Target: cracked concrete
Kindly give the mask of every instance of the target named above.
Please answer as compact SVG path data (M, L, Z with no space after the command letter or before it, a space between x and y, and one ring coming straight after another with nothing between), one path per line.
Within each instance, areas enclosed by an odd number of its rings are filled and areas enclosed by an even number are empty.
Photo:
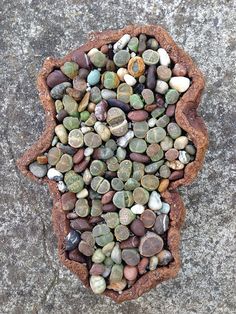
M236 304L235 233L236 216L235 211L235 140L235 71L236 41L235 34L236 4L234 0L212 0L136 1L89 1L59 0L55 1L23 0L2 0L1 5L0 85L1 101L0 111L1 127L0 136L1 188L0 192L1 224L1 277L0 312L14 314L35 313L61 313L65 314L82 313L107 313L152 314L156 313L193 314L218 313L230 314L235 313ZM79 280L58 262L56 239L52 231L50 213L52 205L47 188L28 181L20 175L15 165L16 160L40 135L44 127L44 113L39 101L35 84L36 77L44 59L48 56L60 57L85 42L88 32L111 28L118 28L131 23L160 23L170 32L176 42L180 45L191 55L206 76L206 87L199 112L204 117L209 130L210 144L204 167L195 183L190 186L180 189L187 209L187 215L182 234L182 268L176 279L166 282L137 300L118 305L106 298L95 296L82 286Z

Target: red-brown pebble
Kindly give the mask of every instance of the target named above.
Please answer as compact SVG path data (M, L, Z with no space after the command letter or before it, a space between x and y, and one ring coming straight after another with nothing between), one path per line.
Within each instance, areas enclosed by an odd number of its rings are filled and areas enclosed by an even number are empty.
M128 113L128 117L131 121L136 122L140 122L146 120L148 117L148 112L144 110L134 110L136 111L132 111Z
M146 269L149 264L149 259L147 257L143 257L145 258L142 258L137 267L138 267L138 271L140 275L141 275L147 272L147 271Z
M150 228L154 226L156 218L156 214L154 213L155 212L149 209L147 209L141 214L140 218L143 223L145 228Z
M93 216L89 217L89 223L92 224L97 224L105 220L100 216L92 217Z
M94 263L91 268L89 272L90 275L99 276L97 275L102 275L102 274L105 270L105 266L102 264L98 264Z
M114 204L113 203L109 203L102 206L102 208L103 212L116 212L118 210Z
M176 170L178 171L173 171L171 174L168 179L171 181L172 181L183 178L184 176L184 170Z
M94 228L93 227L87 220L88 219L80 218L76 218L78 219L71 220L70 223L70 227L75 230L78 231L90 231Z
M100 50L102 53L107 54L109 49L108 46L109 45L103 45Z
M148 104L147 106L146 104L144 108L147 112L151 112L157 108L159 106L156 104Z
M150 162L150 158L146 155L141 154L137 153L131 153L130 156L129 156L132 161L134 161L142 163L148 163Z
M174 149L176 148L173 148L169 149L169 150L165 152L165 157L168 161L172 161L177 159L179 154L178 150Z
M131 223L130 228L130 230L137 236L144 236L145 232L145 228L143 223L140 219L136 219Z
M76 173L80 173L84 171L87 167L90 161L91 160L84 159L83 161L78 164L75 165L74 168L73 168Z
M81 101L84 95L84 93L73 88L67 88L66 91L67 94L72 97L77 101Z
M169 185L169 179L161 179L160 182L158 189L159 192L161 193L167 190L167 189Z
M167 109L166 110L166 114L169 118L170 117L174 116L175 112L175 110L176 106L174 105L168 105Z
M79 252L77 248L76 248L73 250L68 252L68 255L69 259L80 263L85 263L86 261L85 257Z
M37 162L40 164L47 164L48 163L48 159L47 156L43 155L37 157Z
M162 250L164 243L162 238L155 233L153 232L147 232L145 236L141 238L140 244L139 247L139 251L142 256L149 257L153 256L160 252Z
M72 56L72 60L76 62L79 66L81 68L91 69L90 68L90 61L88 57L84 52L80 51L77 51L77 50L73 52Z
M80 148L73 157L73 163L76 164L80 163L83 159L84 157L84 149L82 148Z
M71 220L69 219L74 219L78 218L78 217L77 213L73 212L70 212L66 215L67 219Z
M62 193L61 199L62 207L64 211L69 211L73 209L74 209L77 198L76 199L76 194L71 192L67 192L63 194Z
M133 266L126 265L124 268L124 276L127 280L131 281L136 280L138 274L138 270L137 267Z
M80 252L84 255L90 257L88 256L92 256L94 252L94 248L91 246L86 242L82 240L79 244L78 248Z
M113 197L116 192L117 191L110 191L108 192L102 196L101 203L104 205L110 203Z
M137 248L139 245L140 241L138 237L137 236L133 236L131 237L126 240L120 242L120 247L121 249L132 248Z
M62 83L65 82L69 81L69 78L59 70L55 70L49 74L47 78L47 85L51 88L52 88L57 85Z
M172 71L173 76L186 76L187 74L187 70L185 66L179 63L176 63Z

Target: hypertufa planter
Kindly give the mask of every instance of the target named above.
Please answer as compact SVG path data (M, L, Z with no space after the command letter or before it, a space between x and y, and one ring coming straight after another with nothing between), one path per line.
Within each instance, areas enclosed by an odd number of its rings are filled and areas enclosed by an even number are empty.
M190 184L195 178L202 165L208 142L207 131L202 118L197 115L197 110L204 85L204 80L201 73L188 55L180 48L175 43L165 30L159 26L152 25L142 26L131 25L120 30L111 30L98 33L92 33L88 42L61 59L46 58L38 77L37 85L41 101L45 111L46 125L44 132L38 141L27 150L17 163L19 168L23 174L41 184L48 184L53 202L52 219L54 228L58 241L58 253L63 264L80 278L85 286L89 288L89 270L91 266L91 257L78 258L70 259L69 252L65 250L65 238L71 230L70 221L68 217L68 211L63 210L61 200L63 193L59 191L56 180L51 180L46 176L40 178L35 176L29 169L29 165L36 160L38 156L42 156L51 147L55 132L55 128L58 123L58 118L56 118L55 101L51 96L50 89L47 84L47 78L52 71L61 67L66 62L75 61L80 64L79 56L83 52L88 53L92 48L103 49L108 48L108 44L115 44L125 33L135 38L144 33L147 37L155 38L161 48L165 49L171 59L170 70L176 63L186 70L186 76L191 80L191 84L185 92L180 93L180 97L175 106L174 120L180 127L188 139L192 142L196 149L195 157L184 166L178 161L184 168L181 175L174 176L172 171L172 180L160 178L160 174L156 172L162 183L158 188L162 200L170 205L170 211L168 216L170 221L168 230L164 233L157 231L161 228L155 227L155 232L161 236L164 242L164 248L170 251L172 259L166 266L165 263L153 270L146 268L145 273L139 273L135 280L123 279L125 287L122 291L116 291L108 287L102 294L110 297L118 303L137 298L161 282L176 276L180 267L179 245L180 241L180 229L185 217L185 208L177 190L178 187ZM140 157L145 162L150 159L145 153L141 155L136 154L140 148L134 141L127 149L127 160L135 161ZM122 109L131 125L135 120L140 121L143 112L138 114L124 101ZM149 90L146 95L142 94L145 104L146 116L157 108L165 108L164 103L154 101L154 105L148 103L151 91ZM104 86L104 75L100 82L98 71L93 73L89 78L91 85ZM137 79L129 75L126 79L126 90L130 85L135 91ZM143 73L153 61L157 53L146 56ZM111 136L115 141L120 134L116 134L116 126L109 126L110 130L115 127ZM79 138L75 136L72 147L77 151ZM96 150L92 149L93 159L102 159ZM103 222L103 218L99 217L93 220L92 226ZM83 173L84 165L78 164L76 173ZM156 99L164 99L164 95L158 95L155 88ZM136 53L131 54L132 59L135 55L143 56L141 50ZM142 247L139 252L139 257L143 255L146 248ZM110 106L117 108L117 104L107 100ZM145 137L147 144L153 143L153 139ZM121 78L112 73L115 78L114 85ZM42 163L47 163L47 156L40 159ZM146 227L145 232L153 232L153 228ZM87 112L83 116L84 122L90 114ZM78 103L82 102L76 91ZM117 56L116 64L121 62ZM137 211L136 218L141 219ZM90 61L89 68L94 68ZM60 167L64 167L64 159ZM89 141L94 145L93 138ZM104 69L98 69L102 74ZM109 76L107 84L111 83ZM127 257L124 263L129 263ZM116 90L113 85L110 89ZM119 242L118 235L115 241ZM129 74L133 72L128 68ZM121 67L127 69L127 65ZM106 183L109 189L110 183ZM168 74L169 70L162 75ZM124 227L125 233L128 228ZM134 196L131 191L129 195ZM141 225L139 220L137 226ZM71 82L70 78L65 79ZM166 165L171 165L167 161ZM136 199L140 196L136 195Z

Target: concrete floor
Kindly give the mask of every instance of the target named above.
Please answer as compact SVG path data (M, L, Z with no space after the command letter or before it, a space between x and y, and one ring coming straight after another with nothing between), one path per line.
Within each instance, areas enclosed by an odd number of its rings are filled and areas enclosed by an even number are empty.
M1 0L0 80L1 102L0 108L1 130L0 178L1 236L1 313L61 313L65 314L82 313L169 314L236 313L235 237L236 221L234 197L235 183L235 143L233 137L235 129L235 102L236 96L235 81L236 39L235 34L236 2L232 0L203 0L117 1L89 0L79 1ZM204 167L195 183L181 191L187 210L186 221L182 233L182 269L176 279L166 282L137 300L118 305L109 299L95 296L83 287L78 279L58 262L56 247L56 238L52 231L50 215L52 205L47 188L28 181L18 171L15 164L16 159L39 137L44 127L44 113L39 101L35 84L36 77L44 59L48 56L60 57L86 41L88 32L110 28L119 28L131 23L158 23L164 26L178 43L191 55L205 75L206 87L202 100L200 113L204 118L209 129L210 143Z

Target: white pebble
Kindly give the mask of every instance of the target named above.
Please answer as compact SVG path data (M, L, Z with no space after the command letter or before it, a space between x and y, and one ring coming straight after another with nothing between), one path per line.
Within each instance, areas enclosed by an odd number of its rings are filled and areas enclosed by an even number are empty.
M155 211L156 210L160 210L162 207L162 202L160 198L160 194L155 191L153 191L150 196L148 204L148 206L150 209Z
M189 88L190 84L190 79L186 77L180 76L178 77L172 77L169 82L170 87L177 90L178 92L182 93L184 92Z
M160 209L160 213L167 214L169 213L170 209L170 205L168 203L162 202L162 208Z
M84 135L85 134L91 131L93 129L90 127L85 126L81 127L81 131Z
M131 207L131 211L135 214L142 214L144 212L145 208L144 206L140 204L137 204Z
M92 290L95 294L100 294L104 292L106 288L106 284L105 279L101 276L91 276L90 279L90 286Z
M129 131L123 136L119 138L118 138L117 142L118 146L119 146L123 148L127 147L127 146L132 138L134 137L134 132L130 130L131 131Z
M88 57L91 57L92 56L99 51L97 48L92 48L87 54Z
M128 74L128 70L125 68L119 68L117 72L117 74L120 80L123 81L124 81L124 75L127 74Z
M154 118L150 118L148 121L148 126L150 127L154 127L156 125L156 121L158 121Z
M89 156L93 154L94 149L90 147L87 147L84 151L84 156L88 157Z
M125 74L124 77L124 81L130 86L134 86L137 82L137 81L134 77L129 74Z
M86 189L84 189L82 190L76 194L76 197L79 199L86 198L88 195L88 190Z
M190 160L190 155L185 151L179 151L179 158L178 156L179 161L183 164L188 164Z
M63 179L63 174L54 168L50 168L47 173L47 177L51 180L60 181Z
M63 181L59 181L57 185L59 191L63 193L67 191L67 188L64 182Z
M113 49L114 52L117 52L125 47L128 43L131 37L129 34L126 34L124 35L114 44Z
M164 48L159 48L158 51L160 58L160 64L166 66L168 66L169 65L171 61L170 62L170 58L167 52Z
M137 53L133 52L130 54L131 58L132 58L136 56L136 54Z
M160 80L157 80L155 91L161 94L165 94L168 90L169 88L168 84L164 81Z
M58 139L59 140L57 136L54 136L52 141L51 145L54 146L58 143Z

